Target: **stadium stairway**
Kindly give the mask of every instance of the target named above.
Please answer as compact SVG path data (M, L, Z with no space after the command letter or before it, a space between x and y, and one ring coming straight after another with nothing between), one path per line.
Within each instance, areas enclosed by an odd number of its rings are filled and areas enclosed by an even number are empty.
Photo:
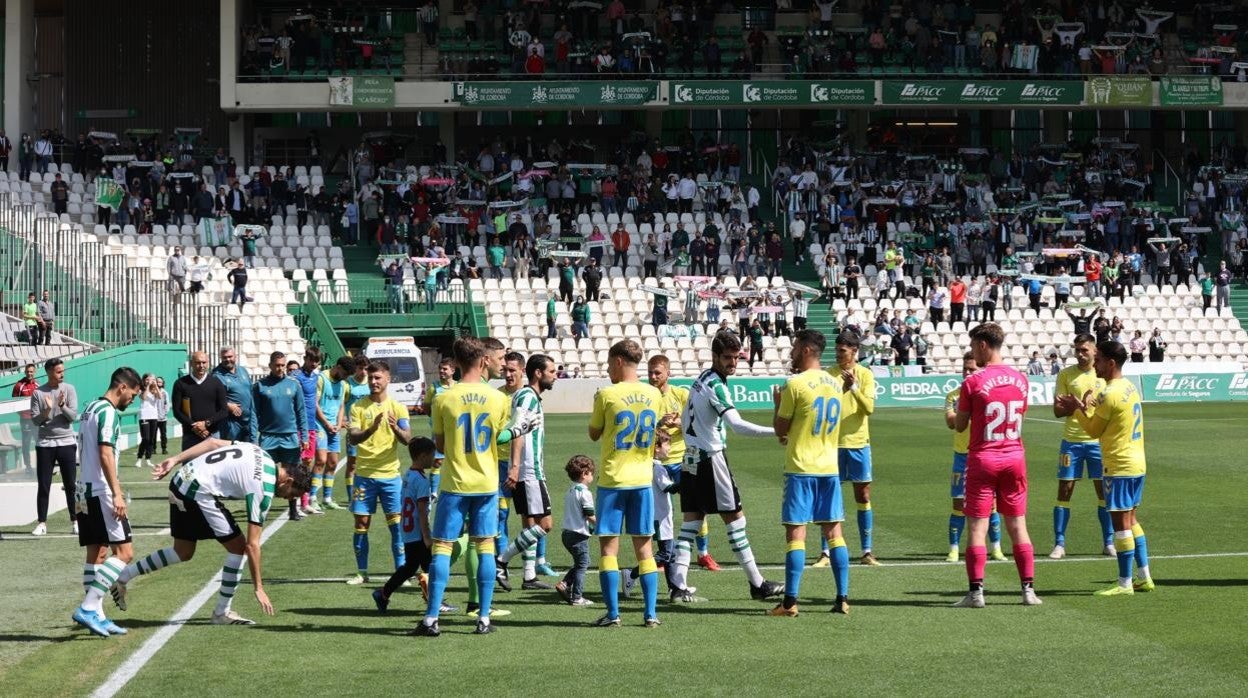
M484 311L469 301L468 291L455 286L440 295L436 311L426 312L414 286L405 287L405 313L394 313L389 302L385 280L377 263L378 250L372 245L343 246L343 264L350 280L349 297L332 299L339 302L328 302L322 297L321 306L329 326L336 335L361 339L369 337L390 335L415 336L459 335L485 332Z
M1239 320L1241 327L1248 327L1248 284L1241 282L1232 286L1230 293L1230 301L1233 314Z
M836 313L832 309L824 297L807 298L810 302L807 315L807 329L818 330L824 334L826 342L825 349L821 359L822 365L830 366L836 363L835 348L835 340L838 329ZM822 288L821 281L808 252L805 261L799 264L793 260L790 242L786 242L786 257L782 267L783 278L816 288Z

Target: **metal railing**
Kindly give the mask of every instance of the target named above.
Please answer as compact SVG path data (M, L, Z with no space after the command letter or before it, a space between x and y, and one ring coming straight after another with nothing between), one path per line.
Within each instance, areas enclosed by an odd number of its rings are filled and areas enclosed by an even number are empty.
M295 316L296 324L305 343L321 347L329 357L341 357L347 354L346 350L332 326L318 297L317 291L312 288L308 288L303 295L299 312Z
M212 352L239 342L238 318L232 316L227 305L205 294L171 294L148 266L131 266L132 260L120 251L107 247L92 236L82 234L80 226L63 225L55 215L43 213L30 204L14 204L9 193L0 193L0 284L5 306L20 304L27 292L49 290L57 310L57 331L105 349L147 342L173 342Z

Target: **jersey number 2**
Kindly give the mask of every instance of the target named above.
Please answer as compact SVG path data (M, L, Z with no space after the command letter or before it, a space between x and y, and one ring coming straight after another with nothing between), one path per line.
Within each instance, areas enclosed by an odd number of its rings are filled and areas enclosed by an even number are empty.
M1131 440L1134 441L1142 438L1142 405L1137 401L1133 406L1133 414L1134 418L1133 427L1131 435Z
M984 433L984 441L1018 440L1021 432L1022 412L1025 403L1021 401L1011 401L1007 403L997 401L986 403L985 408L985 414L988 420Z

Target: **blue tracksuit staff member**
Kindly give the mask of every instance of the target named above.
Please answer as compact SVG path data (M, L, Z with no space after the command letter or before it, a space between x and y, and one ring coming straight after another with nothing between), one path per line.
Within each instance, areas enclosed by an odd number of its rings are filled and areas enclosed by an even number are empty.
M235 349L227 347L222 349L219 355L220 363L214 368L213 373L225 386L227 395L229 418L220 425L220 434L222 439L253 442L251 429L252 413L252 382L246 369L238 365Z
M307 436L303 397L301 387L296 381L286 376L286 355L281 352L273 352L270 356L268 375L252 386L252 401L253 407L250 429L256 443L279 465L300 463L302 446ZM301 519L297 500L290 500L290 518L295 521Z

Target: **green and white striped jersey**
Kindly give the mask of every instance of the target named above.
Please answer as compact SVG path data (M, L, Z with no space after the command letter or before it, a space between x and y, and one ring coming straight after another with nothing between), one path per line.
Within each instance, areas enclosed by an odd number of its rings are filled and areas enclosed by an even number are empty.
M722 418L724 414L736 408L730 397L726 382L713 369L704 370L690 387L690 396L688 404L682 416L682 426L687 446L692 448L711 453L722 451L726 444L726 432Z
M527 427L529 431L517 437L521 443L520 450L519 481L545 481L545 477L543 460L545 435L544 426L544 418L540 396L528 385L519 390L512 396L511 415L511 427L514 432Z
M100 491L108 486L103 474L100 453L100 446L107 445L116 453L116 445L119 433L119 420L116 408L106 399L98 398L87 405L81 414L78 438L79 464L80 462L79 481L85 485L90 485L93 491Z
M278 465L257 446L249 443L238 443L216 449L185 463L175 471L169 488L185 499L213 500L217 498L245 500L248 522L258 524L263 524L274 499Z

